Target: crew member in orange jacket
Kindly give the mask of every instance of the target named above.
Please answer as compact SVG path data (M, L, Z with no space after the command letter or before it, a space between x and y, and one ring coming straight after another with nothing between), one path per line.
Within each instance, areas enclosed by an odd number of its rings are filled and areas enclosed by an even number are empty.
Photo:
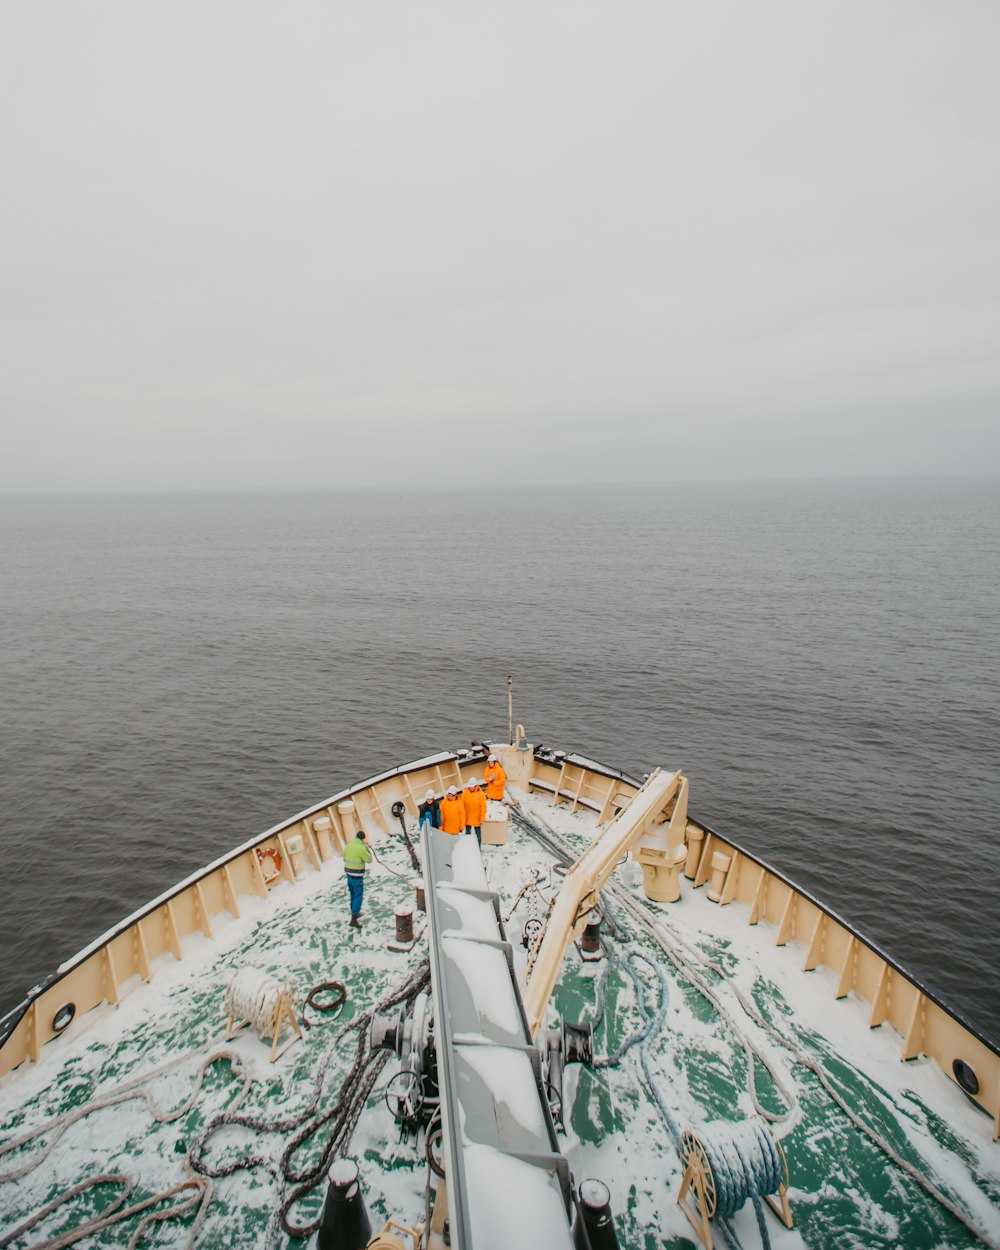
M473 777L466 781L463 798L465 807L466 819L466 834L474 834L481 847L481 829L486 810L486 796L480 788L479 778Z
M495 755L489 755L484 778L486 786L485 795L488 800L501 801L504 796L504 788L507 777L505 771Z
M455 786L451 786L440 803L441 830L445 833L452 835L458 835L464 833L466 826L466 815L464 803Z

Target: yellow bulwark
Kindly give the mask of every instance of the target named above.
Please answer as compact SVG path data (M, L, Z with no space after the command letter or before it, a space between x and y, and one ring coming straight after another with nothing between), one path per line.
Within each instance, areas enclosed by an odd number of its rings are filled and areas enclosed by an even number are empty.
M183 958L189 937L206 933L219 915L241 916L241 899L255 895L266 901L337 858L360 824L374 841L392 834L387 813L400 800L415 821L419 798L430 787L437 793L482 772L482 759L441 752L361 782L258 835L162 895L71 958L0 1022L0 1077L29 1060L38 1063L47 1044L56 1044L93 1010L116 1003L153 976L162 957ZM869 1025L898 1031L903 1060L926 1055L992 1118L994 1137L1000 1138L1000 1049L968 1025L850 925L750 851L686 815L687 780L681 779L675 798L668 803L669 823L656 817L633 847L633 858L642 868L647 896L666 902L679 896L678 866L694 890L705 884L712 904L744 912L746 923L772 929L776 945L804 970L827 968L834 973L832 997L861 999L870 1005ZM599 824L616 821L660 773L640 787L636 781L584 757L525 752L501 743L485 747L501 756L512 786L594 814ZM257 850L281 850L280 878L266 883ZM300 837L304 854L295 854L291 839Z

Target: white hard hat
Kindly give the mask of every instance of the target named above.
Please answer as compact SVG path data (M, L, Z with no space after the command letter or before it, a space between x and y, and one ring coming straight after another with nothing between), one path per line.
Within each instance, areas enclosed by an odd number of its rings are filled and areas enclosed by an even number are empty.
M496 758L497 758L495 755L491 754L488 758L488 762L496 762Z
M470 777L465 783L465 788L470 788L479 785L479 779L475 777Z
M425 801L433 800L434 796L434 790L428 790L425 795Z
M453 785L448 788L447 794L453 795L457 794L457 788Z

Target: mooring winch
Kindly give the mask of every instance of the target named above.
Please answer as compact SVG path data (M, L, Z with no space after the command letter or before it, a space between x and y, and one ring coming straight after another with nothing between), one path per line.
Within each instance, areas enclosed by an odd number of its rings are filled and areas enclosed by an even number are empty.
M420 1123L428 1121L439 1103L436 1059L433 1042L433 1016L431 1000L425 992L416 997L411 1013L402 1008L397 1012L375 1013L370 1024L370 1043L373 1050L393 1050L401 1060L400 1068L389 1082L385 1092L386 1105L404 1133L414 1131Z

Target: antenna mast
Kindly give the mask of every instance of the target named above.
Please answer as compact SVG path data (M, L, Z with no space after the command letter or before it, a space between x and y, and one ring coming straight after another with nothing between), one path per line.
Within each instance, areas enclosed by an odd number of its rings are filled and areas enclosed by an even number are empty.
M512 690L512 675L508 674L507 679L508 707L508 741L512 746L514 741L513 732Z

